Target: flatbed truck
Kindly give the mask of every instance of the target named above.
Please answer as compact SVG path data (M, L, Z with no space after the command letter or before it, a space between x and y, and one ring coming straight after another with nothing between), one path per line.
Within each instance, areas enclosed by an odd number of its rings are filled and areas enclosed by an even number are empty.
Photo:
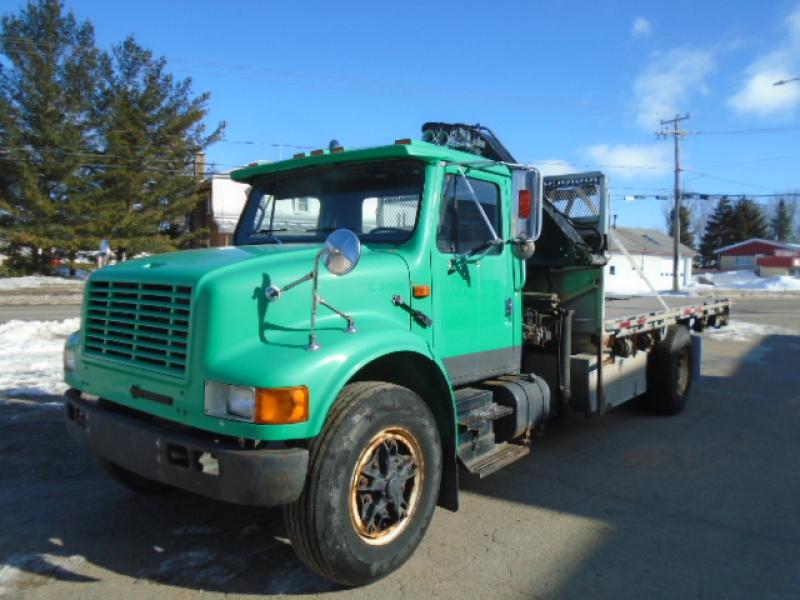
M700 301L691 298L606 301L603 270L610 235L608 178L597 172L544 177L532 166L518 164L488 127L428 122L421 140L404 139L376 148L318 150L276 163L255 164L231 173L233 179L251 186L231 247L198 249L137 259L96 271L87 282L80 330L65 345L65 424L71 436L92 451L112 477L140 493L160 492L177 488L234 504L283 507L287 534L299 558L316 572L347 587L368 584L399 568L419 545L437 505L457 511L460 476L484 477L529 454L534 432L570 410L594 417L637 397L655 413L674 415L683 410L698 370L702 328L727 324L731 304L726 300Z

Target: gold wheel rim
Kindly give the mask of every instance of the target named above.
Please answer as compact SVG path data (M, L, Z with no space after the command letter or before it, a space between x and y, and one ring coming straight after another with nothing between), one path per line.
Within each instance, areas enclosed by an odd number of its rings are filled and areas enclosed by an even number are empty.
M349 509L352 525L360 539L369 545L385 545L396 539L411 521L418 506L423 479L423 456L418 442L407 429L400 427L391 427L382 430L371 439L359 456L351 480Z

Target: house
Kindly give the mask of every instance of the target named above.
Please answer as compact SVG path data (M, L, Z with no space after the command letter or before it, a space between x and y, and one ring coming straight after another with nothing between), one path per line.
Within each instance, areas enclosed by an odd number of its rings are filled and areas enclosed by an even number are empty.
M609 259L605 269L606 292L615 293L635 293L648 292L649 289L623 251L623 247L638 268L641 269L654 288L659 291L672 290L673 262L673 238L656 229L613 227L609 234ZM692 261L699 254L685 245L680 244L679 281L681 287L685 287L692 281Z
M745 270L756 271L761 277L768 277L776 275L792 275L800 273L800 244L754 238L747 240L723 247L715 251L718 257L719 269L724 271L733 270Z
M189 227L191 231L206 229L208 234L205 246L226 246L231 244L236 225L245 204L249 185L232 181L226 174L216 174L203 181L200 187L200 191L204 196L203 201L199 203L189 217Z

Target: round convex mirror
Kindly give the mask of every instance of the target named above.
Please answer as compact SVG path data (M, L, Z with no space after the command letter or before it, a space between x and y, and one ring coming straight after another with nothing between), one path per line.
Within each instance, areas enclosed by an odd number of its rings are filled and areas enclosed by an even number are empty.
M361 252L360 240L353 232L347 229L339 229L332 232L327 238L325 242L325 251L322 258L323 263L329 272L335 275L340 276L350 273L356 266L360 258Z

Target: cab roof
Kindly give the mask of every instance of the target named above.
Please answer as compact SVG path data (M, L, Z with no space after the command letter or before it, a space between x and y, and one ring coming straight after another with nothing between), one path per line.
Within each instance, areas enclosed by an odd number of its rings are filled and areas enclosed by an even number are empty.
M417 140L404 140L400 143L383 146L334 152L326 151L315 151L315 155L304 154L295 158L274 162L253 164L231 172L230 176L234 181L247 182L258 176L307 167L388 159L414 158L429 163L435 163L443 161L453 163L479 163L474 168L502 174L508 174L508 168L499 164L479 164L489 160L484 157L443 146Z

